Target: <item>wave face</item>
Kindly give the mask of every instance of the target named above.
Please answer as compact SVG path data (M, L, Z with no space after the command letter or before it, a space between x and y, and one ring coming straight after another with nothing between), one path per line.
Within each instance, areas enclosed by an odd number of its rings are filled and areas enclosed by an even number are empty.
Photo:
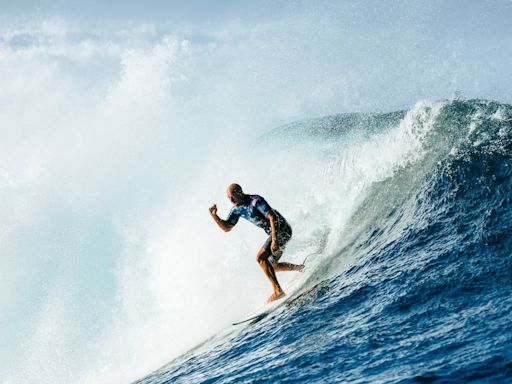
M512 107L494 102L454 100L436 103L420 103L408 111L385 114L348 114L295 123L278 129L261 138L253 150L255 155L279 148L280 172L292 170L285 160L295 158L298 178L314 190L307 200L316 202L316 208L294 218L299 231L307 232L308 214L325 217L323 228L315 228L292 253L305 246L311 255L310 267L298 292L289 299L288 304L257 324L218 335L143 379L138 383L245 382L429 382L459 380L466 381L503 382L512 376L512 213ZM319 185L317 175L322 175L327 185ZM297 158L291 153L302 153L299 167Z

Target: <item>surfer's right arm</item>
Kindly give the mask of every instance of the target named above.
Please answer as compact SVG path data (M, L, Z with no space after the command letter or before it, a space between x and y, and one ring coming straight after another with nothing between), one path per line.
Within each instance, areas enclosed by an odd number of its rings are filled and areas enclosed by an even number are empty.
M231 224L226 221L221 219L217 214L217 208L216 204L213 204L209 209L210 214L214 220L217 224L223 231L228 232L234 227L234 224Z

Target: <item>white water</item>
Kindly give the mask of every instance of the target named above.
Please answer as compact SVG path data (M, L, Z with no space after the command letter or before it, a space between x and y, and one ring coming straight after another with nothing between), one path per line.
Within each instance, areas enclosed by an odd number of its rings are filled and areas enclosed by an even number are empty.
M229 210L224 187L233 181L240 182L247 192L262 194L293 223L294 237L287 254L289 261L299 261L307 254L321 250L326 257L336 253L347 220L361 202L369 185L391 175L396 167L421 156L421 132L414 131L414 122L425 113L425 104L417 105L400 127L374 137L354 137L334 143L306 143L282 152L251 148L257 136L281 123L337 112L405 107L415 102L417 96L401 83L387 104L382 101L389 92L386 82L378 83L376 74L367 78L353 54L360 50L345 41L334 19L324 33L315 29L316 20L295 16L288 20L244 27L237 22L188 30L174 28L162 29L150 24L83 24L59 18L2 18L0 52L0 255L2 263L0 270L0 381L7 383L121 383L136 379L224 327L259 304L269 294L269 286L254 260L256 251L265 238L264 233L244 222L228 235L218 230L206 211L216 201L222 216ZM418 62L410 76L420 81L423 67ZM437 96L446 97L453 89L444 87ZM335 52L326 42L338 39Z

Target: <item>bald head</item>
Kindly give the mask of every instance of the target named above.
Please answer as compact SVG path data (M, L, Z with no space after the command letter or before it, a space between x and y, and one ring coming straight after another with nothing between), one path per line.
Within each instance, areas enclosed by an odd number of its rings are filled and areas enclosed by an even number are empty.
M243 193L242 189L240 185L235 183L233 183L228 186L227 191L228 193L243 194Z
M243 203L244 199L244 194L242 189L240 185L235 183L233 183L228 186L227 191L227 196L230 201L235 205L239 205Z

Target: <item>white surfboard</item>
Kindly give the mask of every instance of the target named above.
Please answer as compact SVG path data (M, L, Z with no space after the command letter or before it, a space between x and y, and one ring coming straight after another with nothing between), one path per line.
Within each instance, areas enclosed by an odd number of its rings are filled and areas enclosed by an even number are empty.
M255 323L260 321L286 301L288 296L284 296L284 297L269 303L264 304L264 305L257 309L248 317L242 320L232 323L233 325L237 325L245 323Z

